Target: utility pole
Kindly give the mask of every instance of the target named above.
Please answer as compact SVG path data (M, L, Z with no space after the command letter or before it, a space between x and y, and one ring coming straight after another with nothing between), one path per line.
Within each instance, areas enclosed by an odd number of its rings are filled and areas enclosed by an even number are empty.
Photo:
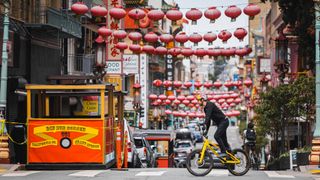
M0 97L0 123L2 128L1 131L6 129L3 123L5 123L6 113L6 109L7 101L6 103L7 95L7 84L8 58L7 45L9 34L9 12L10 0L3 0L4 9L3 28L3 34L2 57L1 74L1 78ZM0 133L4 133L2 132L0 132Z
M316 34L315 41L315 52L316 78L316 125L313 137L312 144L312 151L309 160L310 160L310 164L319 165L320 165L320 161L319 150L317 150L320 146L320 95L320 56L319 48L320 28L320 0L314 0L315 20L315 36Z

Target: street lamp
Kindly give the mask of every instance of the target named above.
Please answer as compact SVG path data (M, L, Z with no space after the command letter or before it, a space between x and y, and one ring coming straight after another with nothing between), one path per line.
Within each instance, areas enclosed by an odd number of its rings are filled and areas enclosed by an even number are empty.
M98 80L101 82L103 81L103 77L105 76L106 72L105 67L106 69L106 61L105 56L106 58L105 49L106 45L104 39L100 36L95 40L97 44L96 45L96 52L95 63L93 68L93 72L97 79Z
M285 37L282 32L281 32L279 36L277 37L275 41L276 43L276 63L273 65L276 66L275 71L278 73L281 84L283 84L286 73L288 73L289 69L288 58L288 41Z

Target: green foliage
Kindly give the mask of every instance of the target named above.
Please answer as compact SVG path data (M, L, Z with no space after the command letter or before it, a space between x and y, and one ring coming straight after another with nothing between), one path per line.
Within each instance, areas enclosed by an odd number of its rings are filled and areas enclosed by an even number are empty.
M275 134L279 135L283 135L288 123L293 122L298 117L306 117L308 122L315 120L311 117L314 117L315 111L315 79L312 77L308 77L300 76L297 80L292 83L288 85L281 85L277 87L269 89L267 92L260 94L259 104L255 107L256 117L255 117L258 140L263 145L264 140L263 140L266 135L270 135L276 138ZM307 129L305 133L310 133ZM284 152L284 149L281 150Z
M296 152L301 153L306 153L307 151L307 153L311 152L312 147L310 146L305 146L305 147L298 149L298 151Z

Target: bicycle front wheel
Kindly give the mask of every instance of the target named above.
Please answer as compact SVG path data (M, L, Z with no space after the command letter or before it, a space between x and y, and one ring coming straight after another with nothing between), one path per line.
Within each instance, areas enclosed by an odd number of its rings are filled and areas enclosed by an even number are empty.
M240 163L238 164L227 164L227 167L230 173L236 176L240 176L244 175L249 171L250 167L250 160L247 154L243 150L239 149L236 149L232 152L235 157L240 160Z
M189 172L195 176L204 176L208 174L212 170L213 166L213 160L209 152L205 151L205 153L203 161L200 163L199 164L199 160L201 156L201 151L203 150L198 149L193 151L188 155L186 163L186 166Z

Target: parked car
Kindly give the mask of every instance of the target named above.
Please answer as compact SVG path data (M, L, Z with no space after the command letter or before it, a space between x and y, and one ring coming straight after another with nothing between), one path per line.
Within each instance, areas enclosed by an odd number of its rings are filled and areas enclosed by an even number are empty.
M133 138L134 138L134 142L136 147L143 166L146 167L157 167L157 156L153 151L149 143L145 138L146 135L144 134L138 133L134 133Z
M176 130L176 137L175 139L176 141L187 140L191 141L194 145L196 144L196 140L193 133L188 129L184 128L182 129L180 129Z
M174 158L175 167L181 168L186 167L186 159L188 155L194 148L193 143L189 140L183 140L181 141L176 141L174 148L175 157Z
M141 167L141 163L137 149L134 143L133 133L126 119L124 119L124 130L127 134L128 140L127 146L128 152L128 167L133 168L139 168Z
M203 142L203 137L200 131L193 131L194 136L196 140L196 142Z

